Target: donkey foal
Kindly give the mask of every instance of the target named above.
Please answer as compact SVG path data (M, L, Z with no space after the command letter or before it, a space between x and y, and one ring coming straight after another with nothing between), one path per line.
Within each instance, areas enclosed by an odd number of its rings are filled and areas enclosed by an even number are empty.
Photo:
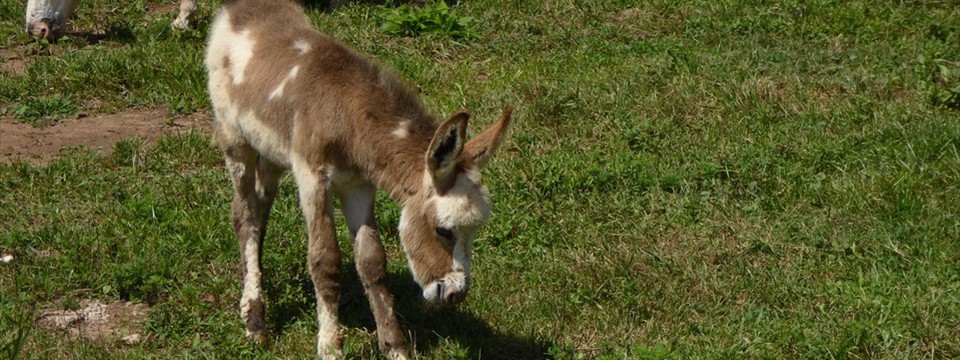
M386 286L385 253L375 228L374 199L378 186L401 205L400 238L410 269L428 304L453 305L464 301L470 282L470 257L474 235L490 214L489 194L480 181L480 170L501 143L510 120L511 109L507 108L499 121L468 142L465 136L469 115L462 110L438 125L417 99L395 76L334 40L312 29L301 8L286 0L228 1L214 22L205 59L209 77L209 89L215 115L214 138L222 150L235 190L232 206L233 227L240 243L244 272L240 310L249 337L263 337L264 317L260 267L261 245L281 174L289 168L295 178L308 235L308 269L315 287L319 328L317 354L332 358L343 348L337 315L341 261L333 220L332 196L338 196L353 241L356 266L375 317L380 351L391 358L406 358L405 340L392 309L393 299Z

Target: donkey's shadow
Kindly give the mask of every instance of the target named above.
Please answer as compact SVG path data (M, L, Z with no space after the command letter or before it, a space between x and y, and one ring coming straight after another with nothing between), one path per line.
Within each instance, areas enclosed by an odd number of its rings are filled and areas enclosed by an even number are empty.
M541 340L502 333L492 328L482 319L457 307L433 309L424 304L419 286L413 281L408 269L389 275L389 289L394 295L394 305L398 320L409 342L408 346L420 353L425 353L450 341L455 342L467 349L470 359L547 359L547 352L551 345ZM373 333L376 329L376 324L353 262L344 262L341 282L342 286L339 307L340 322L346 327L363 329ZM267 321L272 331L283 331L291 323L302 319L305 314L311 314L308 318L314 318L313 284L307 279L299 284L308 300L283 309L267 307ZM265 290L265 295L269 296L270 292ZM470 294L477 297L481 294Z

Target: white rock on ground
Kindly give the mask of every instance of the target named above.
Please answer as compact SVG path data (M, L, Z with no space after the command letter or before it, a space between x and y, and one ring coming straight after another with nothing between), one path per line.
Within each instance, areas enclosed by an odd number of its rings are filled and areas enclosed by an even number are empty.
M123 337L122 340L125 343L129 345L133 345L139 343L141 340L141 336L142 335L134 333L136 334L131 334Z

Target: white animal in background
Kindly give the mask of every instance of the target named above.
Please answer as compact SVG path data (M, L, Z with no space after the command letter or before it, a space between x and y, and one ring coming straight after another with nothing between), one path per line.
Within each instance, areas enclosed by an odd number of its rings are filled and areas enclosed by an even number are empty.
M64 34L66 25L81 0L28 0L26 11L25 29L28 34L48 40L55 40ZM197 0L181 0L179 15L172 24L175 28L185 29L194 16L197 9Z

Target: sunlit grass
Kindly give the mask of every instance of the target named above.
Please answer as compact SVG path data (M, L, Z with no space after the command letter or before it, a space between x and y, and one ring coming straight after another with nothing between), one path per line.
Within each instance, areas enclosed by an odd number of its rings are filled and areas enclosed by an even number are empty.
M320 4L309 7L316 27L395 68L419 90L429 108L442 115L466 106L474 112L474 130L493 122L505 104L517 107L511 138L485 171L485 182L494 194L494 216L478 237L473 264L474 284L466 304L439 314L422 308L395 236L399 210L382 194L377 215L391 261L389 268L400 320L419 357L430 359L493 358L960 358L960 151L960 113L949 103L960 54L960 9L948 2L840 2L726 3L683 1L517 2L467 1L456 7L457 15L472 17L477 37L467 40L432 34L404 38L381 33L383 6L359 3L322 13ZM153 309L141 344L84 343L32 328L22 348L25 358L127 358L132 357L301 358L314 352L316 328L311 285L305 269L304 231L291 179L283 180L264 251L270 344L246 344L236 305L240 287L239 255L228 217L230 185L217 152L203 133L164 139L155 146L130 140L104 155L77 150L48 165L0 164L0 252L15 254L16 262L0 265L0 320L63 304L64 298L144 301ZM209 111L201 59L206 28L217 5L204 2L195 30L181 33L168 29L174 14L152 12L160 3L149 1L134 6L103 0L84 2L70 38L36 53L25 74L0 77L0 105L9 108L50 96L69 96L77 104L102 103L96 111L115 111L134 106L164 107L176 112ZM349 260L345 264L341 314L347 338L346 358L371 358L377 353L372 316ZM20 32L21 3L0 0L2 48L32 46ZM17 324L1 321L0 346L15 341ZM344 228L340 230L345 257L351 252Z

